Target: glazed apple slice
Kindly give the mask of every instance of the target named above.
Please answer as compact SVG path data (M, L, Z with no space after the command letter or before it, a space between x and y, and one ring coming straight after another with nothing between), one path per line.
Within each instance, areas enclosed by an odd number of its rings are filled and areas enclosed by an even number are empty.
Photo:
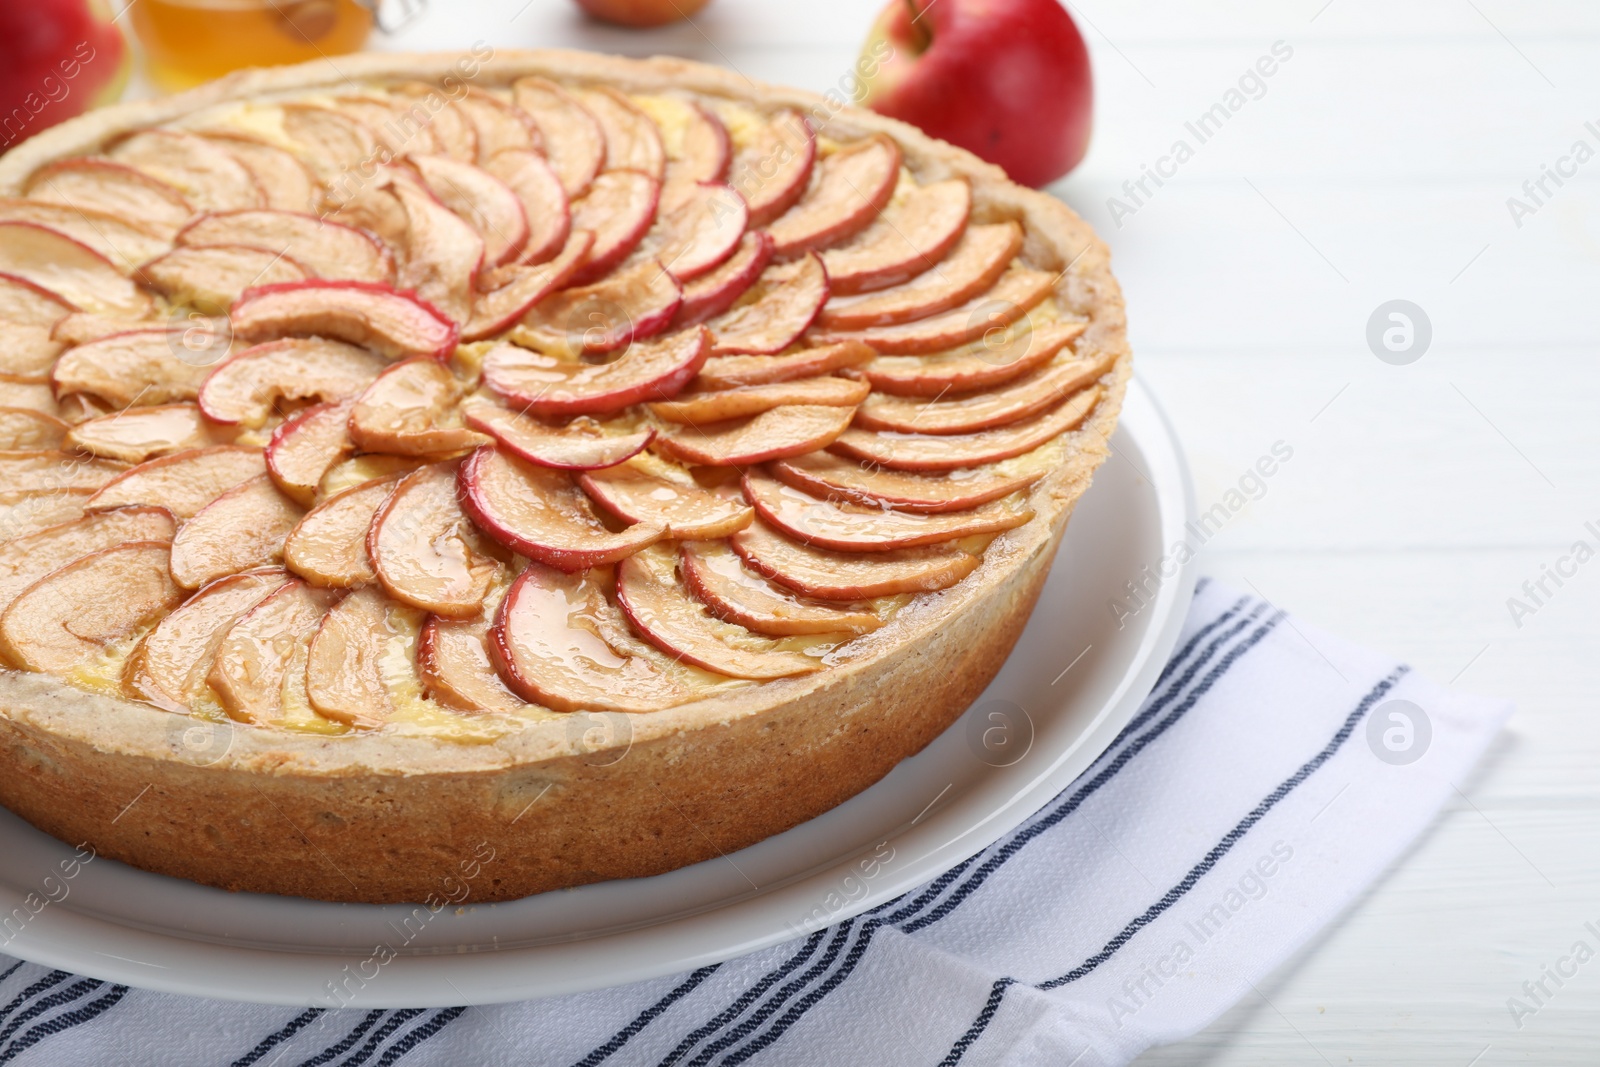
M649 230L654 220L659 202L660 184L653 178L637 171L606 171L593 179L586 193L571 202L571 227L575 230L588 230L595 235L588 259L574 281L584 284L601 279L631 254Z
M401 476L397 474L360 483L330 496L307 513L284 541L285 565L298 576L318 587L353 588L377 580L367 550L367 536L377 511Z
M247 723L265 723L280 717L284 709L284 695L291 664L304 655L304 644L338 596L332 591L312 588L302 581L291 580L279 587L238 618L217 644L206 679L231 719Z
M533 151L512 149L499 152L483 164L487 171L506 185L514 194L522 207L529 231L520 259L523 264L539 264L554 257L566 243L571 229L571 216L566 193L557 174L543 157Z
M529 565L507 591L489 633L489 651L502 679L513 692L528 702L565 712L588 710L646 713L688 702L700 695L668 660L628 648L622 640L606 640L600 635L627 628L617 608L608 601L600 582L593 573L569 574L535 563Z
M281 402L314 401L327 402L357 395L375 380L388 364L381 356L353 345L316 338L290 338L257 345L241 352L213 369L198 393L200 405L207 418L224 425L243 425L254 428L263 425Z
M538 151L542 148L541 136L531 117L514 104L487 91L470 86L453 103L476 133L477 159L480 166L503 151L512 150Z
M139 267L134 274L142 283L174 304L191 306L205 314L224 316L245 291L255 286L268 286L305 281L311 273L288 255L235 244L202 247L178 248Z
M368 348L394 359L425 355L444 360L454 351L458 336L457 328L443 313L412 293L399 292L383 284L342 281L311 281L247 290L232 308L230 318L235 335L249 341L286 337L325 337Z
M144 700L170 711L185 711L205 694L207 674L211 669L217 648L234 624L289 579L283 571L262 571L227 576L207 585L160 621L153 630L142 638L130 654L122 673L122 688L130 698Z
M157 236L170 237L193 215L194 208L175 187L126 165L101 158L73 158L48 164L33 172L25 188L25 195L32 199L104 213L149 227Z
M61 419L43 412L21 408L0 407L0 449L9 451L52 450L61 448L71 427Z
M894 433L884 434L858 429L847 430L834 444L834 451L895 470L935 472L982 466L1025 453L1080 425L1093 409L1100 397L1100 388L1092 386L1077 393L1053 410L1025 421L974 433L938 436Z
M213 438L197 406L192 403L128 408L110 415L89 419L71 428L64 438L69 446L89 454L134 464L162 455L217 443Z
M178 519L189 519L227 490L266 471L260 448L224 445L185 451L146 461L125 471L105 484L87 501L86 508L93 511L137 505L163 506Z
M984 339L955 350L924 356L879 356L846 372L870 382L875 390L896 396L929 398L995 388L1047 365L1065 346L1080 337L1087 324L1082 322L1054 322L1003 331L992 347Z
M0 319L16 325L49 329L76 310L74 306L57 295L25 279L12 275L0 274Z
M17 221L32 222L58 231L80 242L107 259L121 270L126 270L164 253L170 246L169 239L102 211L53 203L0 197L0 221Z
M0 493L0 527L13 539L24 537L61 523L73 521L84 516L84 505L94 490L84 488L66 488L42 492L14 494Z
M395 269L393 256L385 246L364 231L316 216L281 210L252 210L202 215L178 232L175 242L182 247L247 246L283 254L316 278L373 282L392 282Z
M868 396L871 388L867 383L828 376L729 389L683 393L673 400L649 404L651 414L663 421L696 425L751 416L775 408L793 405L813 405L854 408Z
M548 350L552 349L573 356L611 352L660 333L668 326L681 302L681 288L675 279L656 259L647 258L592 285L565 290L539 303L523 319L514 339Z
M605 138L606 152L605 165L608 170L633 170L647 175L659 182L664 179L666 158L660 135L653 121L623 94L608 87L575 90L570 93L597 121Z
M959 477L943 473L931 475L881 469L825 452L817 452L776 462L770 469L780 481L817 497L915 513L935 513L969 510L1027 488L1045 474L1045 468L1009 469L993 466L971 468L959 472Z
M71 452L55 450L0 452L0 495L9 500L24 494L45 493L63 489L87 489L99 491L129 471L126 465L107 459L85 457Z
M423 626L417 648L417 665L426 697L459 711L513 713L523 709L526 703L510 691L496 672L488 647L489 622L485 620L445 620L432 615Z
M809 545L849 552L877 552L942 543L965 537L997 533L1019 527L1033 518L1031 509L1010 507L1001 500L971 511L937 514L909 514L876 507L818 499L758 472L746 472L743 481L745 495L764 522L792 538Z
M513 99L516 106L531 117L541 133L545 152L568 197L576 197L586 190L605 162L606 148L604 133L594 116L556 84L541 78L525 76L513 84Z
M1014 423L1046 412L1076 392L1098 381L1114 363L1114 354L1104 353L1097 356L1058 362L1032 374L986 392L953 398L926 400L920 397L872 396L858 410L855 422L860 428L926 434L968 434Z
M29 282L82 309L108 315L124 315L137 318L147 315L152 307L150 297L98 252L58 231L30 222L0 221L0 272Z
M1022 249L1023 237L1021 227L1013 221L999 224L970 226L947 256L932 269L903 284L872 293L830 299L817 320L824 329L858 329L913 321L954 308L991 289Z
M478 613L498 572L498 564L480 551L477 537L457 499L457 463L424 466L400 479L376 512L367 538L368 554L379 581L389 595L405 604L451 618L471 617Z
M900 174L901 154L896 142L881 133L830 153L817 164L817 175L798 202L766 226L775 243L775 254L782 259L839 243L869 227L893 195Z
M575 231L557 258L534 266L514 265L495 272L502 279L497 288L477 295L471 317L462 330L462 341L482 340L505 331L551 294L569 283L586 260L594 236L587 231Z
M169 130L147 130L135 133L119 142L110 150L109 157L177 188L187 201L199 210L214 211L263 207L266 199L253 174L234 156L213 142L196 134Z
M361 172L364 164L368 178L374 163L380 158L378 137L364 122L336 108L306 103L289 103L282 106L282 131L299 150L295 154L309 165L326 188L326 196L335 203L345 202L366 183Z
M932 353L970 343L995 332L1000 332L1045 300L1054 289L1058 276L1017 265L1007 270L992 289L959 307L909 323L869 328L857 331L820 330L814 335L816 340L823 343L853 339L862 341L883 355Z
M777 356L742 355L717 357L707 360L693 384L696 389L729 389L794 381L858 367L871 361L876 355L871 348L859 342L844 342L836 344L804 349L787 355Z
M267 471L279 489L302 507L312 507L321 481L330 468L354 452L355 446L348 433L348 423L354 399L346 399L308 407L275 429L264 451Z
M751 227L764 226L784 213L807 191L816 157L815 137L807 121L797 110L783 109L767 118L754 117L754 134L737 138L735 154L729 172L729 182L749 205Z
M709 183L671 187L671 196L663 196L662 207L654 229L646 239L645 246L680 282L686 282L705 274L727 260L738 247L747 227L748 211L741 197L725 184Z
M176 528L173 517L162 508L134 507L83 517L12 538L0 546L0 612L27 587L47 574L84 556L130 541L171 542Z
M581 418L563 426L551 425L488 401L478 400L464 405L463 414L467 425L493 437L499 446L514 455L536 465L566 470L593 470L618 465L643 450L654 437L654 428L621 432L609 431L593 420Z
M682 303L674 320L673 326L679 328L704 322L724 313L753 285L766 269L771 259L772 245L770 237L760 231L746 231L732 255L719 266L684 286Z
M563 570L578 570L613 562L665 537L664 528L640 522L616 533L606 528L567 474L525 462L490 445L475 452L461 467L459 481L461 506L489 537L511 550Z
M306 694L311 707L324 717L353 726L376 727L391 717L395 709L383 675L383 660L399 628L391 617L397 609L379 589L370 587L349 594L324 615L309 646L306 668Z
M602 414L617 411L636 403L673 397L696 375L709 354L710 336L703 326L632 346L613 362L598 365L560 360L552 356L504 343L484 356L483 381L491 390L511 401L511 406L541 417L568 417L583 414Z
M404 288L414 290L422 300L442 312L452 323L464 323L470 316L477 277L485 262L485 242L473 226L455 214L412 178L396 178L392 183L392 190L405 212L407 223L406 250L399 272L399 284Z
M274 145L245 136L207 130L202 135L218 144L238 160L254 177L265 196L265 208L290 212L314 212L319 208L322 196L320 184L310 169L291 153Z
M880 628L884 621L867 605L843 605L804 600L747 568L736 553L722 541L698 541L680 546L680 568L685 587L717 617L763 635L782 636L817 634L861 634Z
M442 155L419 155L409 157L410 163L418 170L429 189L440 202L472 226L484 243L484 265L497 266L515 260L523 251L529 238L529 224L520 199L508 185L486 170Z
M57 361L52 372L52 384L57 394L89 393L121 408L135 403L158 404L195 399L212 368L188 362L179 355L185 352L177 335L167 330L144 330L115 335L69 349Z
M186 521L173 540L171 567L174 580L183 588L194 590L222 576L281 562L284 540L303 515L302 510L279 491L264 473L228 489Z
M685 475L672 479L630 465L582 474L577 480L588 496L608 512L623 522L663 528L670 539L691 540L722 538L748 526L755 513L742 499L730 493L720 494L702 488Z
M423 456L456 452L483 444L488 439L462 424L457 404L464 390L447 366L432 358L418 357L389 367L356 400L350 412L348 428L351 439L364 451Z
M19 593L0 616L0 655L13 666L32 671L63 675L101 655L107 648L131 636L178 605L184 597L167 572L169 545L163 541L133 541L90 554L47 574Z
M47 383L52 367L65 346L53 337L53 328L49 326L34 326L18 324L1 316L0 321L5 327L5 344L0 349L0 372L4 381L30 384Z
M798 339L812 323L828 299L828 282L821 260L812 252L798 260L767 268L755 284L747 299L708 324L715 338L713 355L778 353Z
M889 203L875 221L849 242L823 251L822 256L834 294L852 294L878 290L903 283L937 265L963 235L971 208L971 189L964 179L951 179L924 186L911 186Z
M725 178L732 158L732 145L727 129L717 117L694 101L667 95L635 95L630 98L634 106L650 116L660 134L666 157L665 186L688 185L701 182L722 182Z
M813 405L792 405L768 410L749 419L698 426L677 427L658 435L656 444L660 450L686 463L716 466L742 466L800 454L826 447L847 431L854 413L854 408Z
M775 582L804 595L827 600L854 601L897 594L929 592L950 587L977 568L983 557L950 544L875 553L845 553L805 545L783 536L759 520L730 539L733 548L748 566Z

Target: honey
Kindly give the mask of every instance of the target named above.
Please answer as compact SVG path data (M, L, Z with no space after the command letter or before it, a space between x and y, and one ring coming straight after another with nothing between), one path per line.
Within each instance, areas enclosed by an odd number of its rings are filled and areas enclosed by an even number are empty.
M148 75L163 90L183 90L241 68L290 64L357 51L364 45L374 25L372 9L357 0L137 0L128 11L131 21L145 52Z

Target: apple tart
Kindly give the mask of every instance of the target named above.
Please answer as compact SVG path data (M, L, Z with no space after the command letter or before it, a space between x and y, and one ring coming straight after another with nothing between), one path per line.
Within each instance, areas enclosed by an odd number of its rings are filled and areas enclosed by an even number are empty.
M487 902L597 880L652 875L740 848L815 816L867 787L946 728L995 674L1025 623L1074 506L1106 452L1130 369L1121 297L1104 247L1073 212L962 152L894 121L687 62L505 51L492 57L375 55L233 76L177 97L102 110L37 136L0 160L0 803L50 834L146 869L233 889L372 903L429 899L485 841L495 850L470 893Z

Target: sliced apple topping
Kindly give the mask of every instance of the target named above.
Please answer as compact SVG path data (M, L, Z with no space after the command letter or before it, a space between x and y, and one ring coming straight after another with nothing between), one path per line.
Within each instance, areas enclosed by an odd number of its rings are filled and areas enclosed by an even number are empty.
M457 464L451 463L423 467L402 478L376 512L367 538L368 553L380 583L397 601L453 619L477 615L499 569L495 561L482 553L475 533L457 501Z
M872 360L876 354L871 348L859 342L842 342L836 344L804 349L782 356L741 355L716 357L708 360L693 384L696 389L728 389L793 381L857 367Z
M246 246L283 254L315 278L381 282L393 281L395 266L391 252L369 234L351 226L306 214L277 210L253 210L201 215L177 234L176 244L189 247ZM253 284L267 284L265 278Z
M268 474L280 490L303 507L310 507L314 503L321 480L331 467L351 454L356 449L347 429L353 398L313 406L302 411L275 429L264 451Z
M915 513L934 513L969 510L1027 488L1044 475L1046 469L1038 465L1030 469L993 465L930 475L884 469L825 452L817 452L780 461L772 465L772 472L780 481L817 497Z
M90 454L134 464L165 454L220 443L214 440L197 406L193 404L173 404L147 407L131 407L115 413L86 420L71 428L64 438L69 446Z
M237 136L208 129L203 135L215 141L237 159L254 177L265 196L266 208L289 212L314 212L320 207L322 195L320 184L309 168L291 153L279 147L241 135Z
M751 416L776 408L791 405L815 405L853 408L864 400L871 390L867 383L828 376L728 389L682 393L675 400L652 403L649 407L653 415L665 421L695 425Z
M749 569L728 545L717 540L686 543L680 548L680 568L685 586L717 617L757 633L778 636L817 634L861 634L880 628L884 620L866 604L848 605L805 600Z
M1114 363L1114 355L1103 352L1097 356L1065 360L990 391L949 399L932 399L878 395L868 399L857 413L856 424L862 428L926 434L956 434L971 433L1021 421L1049 410L1073 394L1097 381Z
M89 393L121 408L138 403L157 404L194 399L211 368L186 361L179 336L167 330L142 330L112 336L69 349L57 360L52 373L52 384L57 394Z
M369 232L396 255L403 254L407 246L409 227L406 211L392 190L393 179L382 173L375 182L362 185L347 199L337 205L328 217L343 225Z
M939 514L908 514L876 507L818 499L757 472L749 472L743 478L744 492L762 520L779 531L806 544L841 551L874 552L936 544L971 536L999 533L1023 525L1033 517L1031 509L1011 507L1001 500L971 511Z
M923 356L880 356L846 372L869 381L875 390L900 397L939 397L995 387L1032 372L1049 363L1062 348L1082 335L1086 322L1053 322L998 332L991 346L988 337L954 350Z
M148 227L158 236L169 237L190 218L195 209L175 187L124 164L102 159L76 158L51 163L34 172L25 187L25 194L31 199L101 212Z
M937 265L963 235L972 203L970 187L964 179L951 179L920 187L913 185L890 203L874 222L850 241L821 253L834 294L862 293L901 284Z
M432 132L430 118L420 105L408 105L409 101L377 94L344 95L336 99L338 110L362 124L391 159L411 153L443 151Z
M62 420L70 425L77 425L85 421L112 413L111 406L99 398L83 393L71 393L61 396L58 401L49 406L49 410L54 410ZM17 386L17 389L44 389L48 396L49 386ZM42 406L38 410L48 410Z
M564 90L553 83L538 77L524 77L513 84L513 98L516 106L531 117L542 134L544 150L568 197L575 197L585 191L604 163L606 154L605 135L596 119Z
M936 436L850 429L835 442L834 451L892 469L935 472L980 466L1023 454L1080 425L1093 409L1102 394L1096 385L1078 392L1051 411L1028 420L973 433Z
M393 365L377 378L356 400L349 416L349 435L358 447L365 451L424 456L456 452L483 444L487 438L463 425L457 404L464 390L447 366L435 359L419 357Z
M389 87L389 94L403 107L409 107L413 114L421 107L430 134L441 152L463 162L475 162L479 152L477 131L468 113L458 106L455 92L447 95L438 87L421 81L413 81Z
M485 170L506 185L513 193L521 205L528 228L528 235L519 260L526 264L539 264L554 257L566 243L571 229L571 217L567 196L559 177L546 160L534 151L512 149L499 152L483 164Z
M11 275L0 274L0 319L10 324L50 329L75 310L74 306L57 295L25 279Z
M125 471L105 484L87 502L88 510L102 510L133 505L163 506L178 519L189 519L227 490L265 471L261 449L252 447L225 445L185 451L146 461Z
M610 413L639 402L672 398L698 373L710 350L710 336L703 326L632 346L614 361L599 365L562 359L509 344L498 345L483 357L483 383L511 402L511 406L542 417L568 417L573 415Z
M488 647L489 621L484 619L466 621L441 619L432 615L423 626L417 648L417 665L426 696L457 711L510 713L521 710L526 704L508 688L496 672Z
M350 588L376 581L367 550L367 536L376 513L400 476L390 475L358 484L330 496L307 513L284 541L284 560L289 569L312 584L321 587Z
M235 622L288 581L283 571L262 571L227 576L207 585L166 617L139 641L127 660L122 673L122 688L131 698L144 700L170 711L184 711L206 693L206 676L211 669L217 649Z
M458 334L455 325L436 309L410 293L399 292L380 284L340 281L313 281L248 290L234 306L230 317L235 335L247 340L265 340L277 337L328 337L370 349L394 359L425 355L444 360L453 352Z
M200 406L209 419L227 425L263 426L282 403L339 400L359 394L388 366L380 356L352 345L315 338L290 338L269 342L246 349L215 368L206 379L199 393Z
M908 322L946 311L990 290L1022 248L1022 228L1014 222L969 227L947 257L930 270L901 285L868 294L832 298L822 310L818 323L826 329L857 329Z
M477 276L485 261L485 241L471 225L451 211L413 179L395 179L392 184L393 193L404 209L407 221L406 250L399 274L399 285L412 290L454 323L463 323L470 317Z
M854 408L814 405L793 405L769 409L749 419L698 426L676 427L659 435L656 443L660 450L686 463L720 466L742 466L800 454L826 447L847 431L854 413Z
M806 545L781 535L759 520L732 537L730 543L746 564L772 581L804 595L829 600L855 601L890 595L936 591L953 585L979 566L982 556L951 544L869 553L846 553Z
M924 354L967 344L989 335L1005 333L1005 329L1047 298L1056 284L1057 276L1016 264L1005 272L993 288L959 307L905 324L873 327L857 331L823 330L817 332L817 340L825 342L853 339L863 341L882 354Z
M136 273L140 281L175 304L191 306L205 314L225 315L242 293L254 286L266 286L304 281L311 273L288 255L236 244L176 249L141 266Z
M410 159L435 197L448 208L472 226L484 243L484 265L496 266L515 260L526 246L530 232L527 218L519 198L507 184L486 170L442 155L413 155Z
M338 109L312 104L289 103L282 107L282 127L284 134L300 148L297 155L308 163L326 186L328 197L336 203L346 201L366 183L360 171L364 164L369 169L379 158L379 140L366 124Z
M655 259L647 258L592 285L568 289L545 300L526 315L513 338L523 344L570 355L611 352L660 333L668 326L681 302L681 288L673 276Z
M114 146L108 155L115 161L126 164L174 187L197 209L210 211L260 207L265 205L265 195L252 174L237 158L214 142L196 134L166 130L146 130L131 135Z
M477 294L471 317L462 329L462 339L469 342L493 336L504 331L552 293L569 283L586 260L594 237L587 231L574 231L566 246L556 258L536 265L512 265L495 272L500 281L497 288Z
M784 258L844 241L870 226L893 195L899 177L902 154L894 141L880 134L838 149L818 162L816 177L799 201L766 227L775 242L775 254Z
M0 494L9 499L24 494L50 492L62 489L101 489L129 470L125 465L111 460L83 456L70 452L54 450L31 450L27 451L0 452Z
M5 398L7 406L25 410L31 410L59 417L70 424L74 421L65 409L64 405L58 403L50 386L46 383L12 382L5 383ZM70 399L63 396L62 401Z
M0 317L0 329L4 329L4 343L0 347L0 375L2 381L35 384L47 382L52 366L64 347L61 342L53 338L51 326L25 325Z
M190 322L194 325L186 326L171 322L158 323L150 319L103 315L86 312L73 312L57 322L51 331L52 338L64 345L71 346L86 344L116 335L144 331L163 331L181 335L196 334L204 344L198 347L227 348L226 320L196 315ZM180 336L180 346L187 351L195 351L188 336Z
M541 133L529 115L513 103L493 93L469 86L454 104L476 132L478 162L482 165L504 151L541 151L543 147Z
M596 235L588 259L576 280L582 283L593 282L602 278L634 251L653 223L659 202L660 185L653 177L634 171L608 171L594 179L586 193L571 202L571 227L575 230L587 230Z
M667 537L684 541L725 537L749 525L754 516L753 510L739 497L731 492L719 493L702 488L686 474L656 473L631 464L584 474L577 479L585 492L606 511L623 522L665 529Z
M729 258L738 247L747 227L748 211L741 197L725 184L707 182L669 187L669 195L664 195L655 227L645 240L644 247L681 281L685 282L705 274Z
M121 509L80 518L14 537L0 546L0 611L20 593L39 578L84 556L131 541L172 541L176 526L171 515L162 508L140 507Z
M775 354L792 344L812 323L828 299L828 280L820 258L812 252L795 261L767 268L738 305L709 323L715 339L713 354Z
M227 490L185 522L173 541L171 565L174 580L185 589L195 589L225 575L281 562L284 541L304 512L278 490L264 473Z
M722 314L743 296L763 273L771 260L772 248L771 238L761 231L746 231L732 255L718 267L688 283L684 286L682 303L674 320L674 326L682 327L701 323Z
M0 450L15 451L60 449L70 429L69 425L61 419L43 412L21 408L0 407ZM6 528L0 524L0 531Z
M623 94L608 87L575 90L571 94L598 122L605 139L606 151L605 165L608 170L631 170L645 174L659 182L665 177L666 156L659 132L653 121Z
M764 119L755 116L754 132L747 136L736 136L736 149L729 173L729 182L749 205L751 226L764 226L784 213L805 193L811 178L816 155L815 137L808 122L797 110L783 109ZM737 129L747 123L729 124Z
M615 466L643 450L654 437L654 429L616 431L582 415L564 426L548 424L526 414L520 414L488 401L470 401L462 410L467 425L492 436L501 448L535 465L568 470L591 470Z
M716 116L694 101L667 95L635 96L631 98L634 105L651 117L658 129L667 158L664 183L669 186L724 181L731 162L732 144L726 128Z
M393 715L394 701L384 681L383 660L395 638L404 632L394 615L403 610L391 602L374 586L351 593L324 615L309 646L305 675L307 699L314 710L327 718L353 726L376 727Z
M22 221L36 223L56 230L80 242L107 259L120 269L125 270L160 255L171 246L167 238L102 211L54 203L0 197L0 221Z
M563 570L577 570L613 562L665 537L664 528L646 523L636 523L617 533L607 528L566 473L531 464L493 446L485 446L462 464L459 479L461 506L487 535L511 550Z
M145 316L151 308L151 298L98 252L58 231L30 222L0 221L0 273L23 279L82 309L112 315Z
M231 719L247 723L267 723L283 715L285 689L297 683L288 677L292 663L303 662L305 647L327 610L336 602L337 594L329 590L315 589L296 579L282 585L237 619L217 644L207 679Z
M0 616L0 656L17 668L63 676L133 635L177 606L184 597L167 572L169 545L163 541L132 541L88 555L47 574L19 593Z

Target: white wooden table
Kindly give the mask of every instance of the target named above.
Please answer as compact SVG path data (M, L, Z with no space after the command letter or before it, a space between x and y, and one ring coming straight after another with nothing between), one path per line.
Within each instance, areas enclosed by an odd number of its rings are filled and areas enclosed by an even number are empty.
M1583 541L1600 550L1600 443L1600 157L1590 161L1516 225L1506 203L1581 140L1600 152L1600 6L1575 0L1270 0L1090 0L1072 7L1094 56L1098 97L1095 138L1087 163L1055 190L1105 234L1128 297L1138 371L1155 389L1183 434L1205 509L1280 440L1294 456L1205 547L1204 570L1348 636L1394 652L1436 679L1517 700L1513 726L1431 833L1337 925L1200 1036L1145 1057L1148 1064L1469 1064L1593 1062L1600 1045L1600 961L1589 962L1518 1028L1506 1003L1581 938L1600 950L1585 921L1600 923L1600 653L1600 560L1590 561L1536 606L1521 590ZM753 78L825 90L851 67L877 0L716 0L693 24L647 33L605 29L578 19L567 0L434 0L431 11L383 47L572 46L634 54L670 53L733 67ZM1393 298L1417 303L1432 322L1432 344L1419 361L1399 367L1378 360L1366 342L1368 316ZM1280 40L1293 54L1203 146L1186 130ZM1106 202L1184 138L1196 152L1117 227ZM1506 604L1514 596L1537 609L1516 623Z

